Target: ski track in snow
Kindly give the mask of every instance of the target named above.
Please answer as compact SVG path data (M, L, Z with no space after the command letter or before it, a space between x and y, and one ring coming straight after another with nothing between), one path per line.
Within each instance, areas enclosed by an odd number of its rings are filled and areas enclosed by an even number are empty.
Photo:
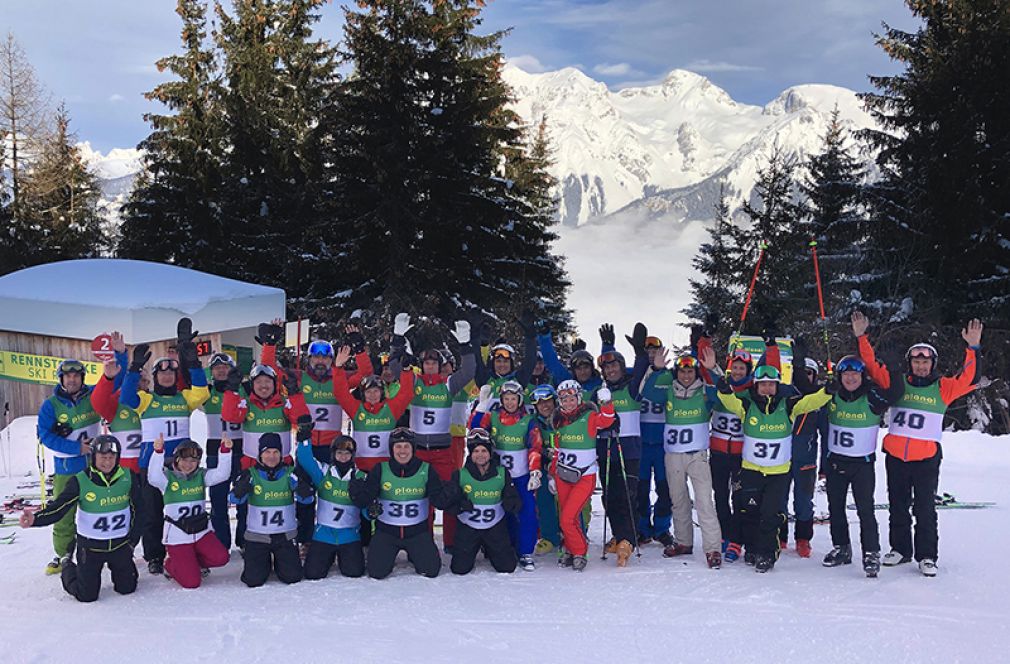
M601 562L602 512L596 495L589 568L582 575L555 567L553 555L539 556L536 572L497 575L481 560L475 573L461 578L450 574L445 556L442 575L433 580L415 576L402 556L395 573L387 580L331 578L287 586L272 580L263 588L249 589L240 583L241 559L236 552L227 568L214 570L201 589L189 592L162 577L149 576L138 555L141 578L135 595L117 596L107 573L99 602L83 606L62 591L58 577L46 577L41 570L51 555L49 529L19 530L15 544L0 546L0 615L4 620L4 662L108 661L256 661L308 656L355 662L448 662L479 658L484 662L544 661L675 660L755 662L804 660L814 662L944 662L1007 661L1010 577L989 562L1010 545L1006 524L1010 437L996 438L969 432L946 435L940 487L964 500L996 500L996 509L940 511L940 576L923 579L913 565L882 569L879 579L865 579L858 564L825 570L819 560L831 548L828 525L816 525L813 557L805 561L789 550L770 574L759 575L740 561L715 572L705 567L696 532L696 553L686 560L662 558L660 545L651 544L623 570L615 569L615 556ZM877 459L877 501L885 498L883 459ZM887 546L887 512L877 511L884 550ZM856 550L859 530L854 512L848 513ZM0 492L9 493L20 479L0 480ZM824 493L817 493L818 512L826 509Z

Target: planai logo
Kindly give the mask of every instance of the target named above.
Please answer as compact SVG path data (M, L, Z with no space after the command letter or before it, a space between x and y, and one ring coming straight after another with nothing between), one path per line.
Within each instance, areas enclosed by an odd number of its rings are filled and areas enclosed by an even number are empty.
M361 421L363 421L366 419L366 415L364 411L360 411L358 415L358 419Z
M85 494L85 500L89 502L94 502L97 498L96 494L90 491Z
M66 423L70 420L69 419L68 415L65 413L61 413L57 418L60 423Z
M393 485L389 482L384 482L382 486L383 490L387 491L391 490L392 486Z
M470 494L468 493L472 493L473 489L471 485L470 484L466 484L463 488L465 493Z
M307 384L302 387L302 389L303 393L307 394L311 393L312 389L311 385Z
M252 422L255 418L255 417L254 413L250 411L246 416L246 420Z
M179 490L179 486L178 482L173 481L171 484L170 489L172 491L177 491Z
M332 489L332 483L330 480L326 480L323 485L324 488L328 490Z
M758 423L758 419L756 416L752 416L748 419L748 423L752 426L756 426Z
M261 486L257 484L254 488L254 494L257 495L261 495L263 490Z

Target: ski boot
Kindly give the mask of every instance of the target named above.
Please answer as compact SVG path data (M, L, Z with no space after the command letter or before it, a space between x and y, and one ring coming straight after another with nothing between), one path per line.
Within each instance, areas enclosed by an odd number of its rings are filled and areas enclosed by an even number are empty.
M164 573L164 569L163 560L153 559L148 562L148 570L150 574L155 575L160 575Z
M663 553L663 557L669 558L681 555L693 555L693 546L686 546L674 543L673 545L665 547Z
M875 551L873 552L864 552L862 560L863 570L868 578L877 578L880 568L880 556L879 552Z
M883 556L882 562L883 566L891 567L911 562L912 558L910 556L906 556L894 550L892 550Z
M535 547L535 554L540 555L544 554L549 553L554 550L554 545L548 540L544 539L540 539L537 543Z
M640 547L648 544L652 542L653 538L649 536L645 535L640 535L638 538L638 546Z
M532 555L524 555L519 557L518 563L521 568L526 571L534 571L536 566Z
M752 566L756 564L757 559L757 555L749 550L746 550L744 556L744 560L745 564Z
M622 540L616 545L617 561L617 567L626 567L629 559L633 552L633 548L631 544L628 540Z
M728 542L725 551L724 560L728 563L736 562L740 557L742 550L741 544Z
M772 570L775 564L775 556L770 556L762 555L760 556L756 556L756 560L754 566L757 573L765 573Z
M667 531L657 536L655 539L661 544L665 547L672 546L674 542L672 535Z
M788 540L779 540L779 550L784 551L788 550Z
M570 553L562 549L558 561L558 566L564 568L573 566L573 555Z
M584 571L588 563L588 560L586 556L574 556L572 559L572 567L576 572L580 572Z
M605 544L604 551L609 554L613 554L617 552L617 548L618 544L617 539L613 537Z
M210 575L210 569L208 568L203 568L202 566L201 571L201 577L205 579L206 578Z
M930 577L935 577L938 572L938 568L934 559L924 559L919 562L919 569L923 576Z
M56 575L61 573L63 568L64 557L57 556L45 566L45 571L46 575Z
M852 560L852 556L851 545L841 545L834 548L823 558L822 565L826 567L832 567L851 564Z
M797 539L796 542L796 551L800 557L805 558L809 558L812 553L812 549L809 540L803 539Z
M718 551L714 551L706 554L707 564L710 569L720 569L722 561L721 555Z

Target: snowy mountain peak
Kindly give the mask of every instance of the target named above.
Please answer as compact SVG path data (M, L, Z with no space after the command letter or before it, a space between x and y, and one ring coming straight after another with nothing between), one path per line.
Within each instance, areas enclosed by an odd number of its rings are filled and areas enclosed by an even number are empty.
M762 113L766 115L778 116L798 112L806 108L811 108L822 113L830 113L837 106L843 119L851 121L866 117L866 113L861 102L854 91L833 85L821 84L804 84L790 87L765 106Z
M86 165L87 163L101 180L113 180L134 175L141 170L142 151L132 148L113 148L106 154L92 148L88 140L77 144Z

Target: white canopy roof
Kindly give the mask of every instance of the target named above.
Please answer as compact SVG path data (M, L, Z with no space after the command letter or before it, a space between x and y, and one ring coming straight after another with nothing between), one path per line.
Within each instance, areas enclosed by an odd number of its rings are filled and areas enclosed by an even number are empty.
M177 320L185 315L193 319L193 330L210 333L253 327L262 322L285 316L285 292L280 289L246 283L171 265L123 259L87 259L58 262L27 268L0 278L0 330L48 336L89 340L104 332L119 330L129 345L174 338Z

